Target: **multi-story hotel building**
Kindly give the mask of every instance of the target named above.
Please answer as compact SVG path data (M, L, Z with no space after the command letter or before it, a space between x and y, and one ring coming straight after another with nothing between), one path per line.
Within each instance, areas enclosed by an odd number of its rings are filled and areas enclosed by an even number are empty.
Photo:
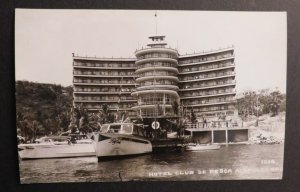
M184 55L180 55L176 49L168 48L164 40L165 36L152 36L147 48L140 49L135 51L136 58L97 58L73 56L73 61L74 107L81 105L91 111L99 110L105 102L112 111L125 111L129 112L130 116L141 116L146 118L161 117L175 117L173 106L175 101L189 114L192 109L200 121L204 115L208 118L216 118L220 115L232 116L236 114L235 106L235 77L234 48L230 48L203 53Z

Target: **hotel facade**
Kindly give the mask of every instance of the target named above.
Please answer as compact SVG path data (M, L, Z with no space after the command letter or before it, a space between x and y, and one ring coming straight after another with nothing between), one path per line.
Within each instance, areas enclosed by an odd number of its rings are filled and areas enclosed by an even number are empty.
M86 108L90 111L99 111L103 104L107 104L110 110L117 112L126 111L132 117L141 117L145 118L162 117L169 118L178 116L174 110L175 101L179 107L178 111L189 116L192 110L199 121L206 119L217 119L221 116L232 117L237 116L237 111L235 108L235 84L236 86L235 76L234 47L214 51L184 55L180 55L176 49L168 48L165 40L165 36L152 36L148 38L152 41L144 48L135 51L136 58L98 58L75 56L73 53L73 65L74 107L80 106Z

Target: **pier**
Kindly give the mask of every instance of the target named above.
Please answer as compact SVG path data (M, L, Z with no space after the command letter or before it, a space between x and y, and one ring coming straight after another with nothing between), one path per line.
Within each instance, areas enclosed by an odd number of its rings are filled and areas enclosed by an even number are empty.
M189 135L191 136L193 141L197 143L204 144L212 143L225 144L233 144L244 143L248 142L249 138L249 127L246 127L240 126L236 123L230 124L229 123L224 121L223 123L213 124L215 123L206 124L202 123L192 124L186 124L185 127L185 135Z

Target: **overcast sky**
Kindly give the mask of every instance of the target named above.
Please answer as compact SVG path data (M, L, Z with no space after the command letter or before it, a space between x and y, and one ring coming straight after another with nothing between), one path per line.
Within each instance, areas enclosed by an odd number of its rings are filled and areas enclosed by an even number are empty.
M16 55L16 79L47 83L61 84L65 86L72 85L72 52L81 56L102 57L134 57L134 51L150 42L147 37L156 34L155 11L115 10L48 10L16 9L15 41ZM157 10L157 30L159 35L165 35L168 45L176 49L182 54L214 50L234 45L235 51L236 77L237 84L236 88L238 93L248 89L278 88L281 92L286 92L287 35L286 12L237 12L193 11L161 11Z

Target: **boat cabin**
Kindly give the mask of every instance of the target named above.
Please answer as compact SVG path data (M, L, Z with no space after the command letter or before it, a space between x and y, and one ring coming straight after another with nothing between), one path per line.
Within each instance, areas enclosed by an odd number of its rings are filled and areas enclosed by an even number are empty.
M145 135L144 130L142 125L140 125L129 123L116 123L112 124L105 124L101 126L100 132L103 133L114 133L121 134L136 135L145 137Z

